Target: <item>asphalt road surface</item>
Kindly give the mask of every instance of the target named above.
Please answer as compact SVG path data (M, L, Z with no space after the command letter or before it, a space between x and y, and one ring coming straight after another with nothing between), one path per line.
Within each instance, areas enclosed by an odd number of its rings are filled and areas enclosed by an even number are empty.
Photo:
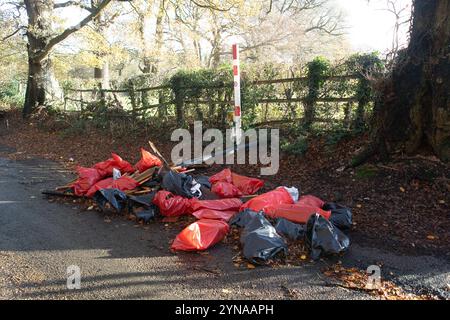
M50 202L41 195L41 191L69 181L73 176L56 164L47 160L35 159L12 161L0 156L0 298L5 299L293 299L374 299L368 294L331 285L319 270L334 261L324 261L299 267L240 269L233 266L232 258L235 253L228 245L220 244L210 250L208 254L175 254L169 251L170 243L177 233L162 223L152 223L144 228L118 216L106 221L101 213L81 210L76 204ZM448 298L449 268L448 259L426 256L403 256L373 248L364 248L353 242L351 249L344 258L343 263L364 268L375 263L383 262L382 276L388 275L407 289L432 292ZM73 290L67 288L67 268L73 264L81 269L81 288ZM0 153L4 154L15 151L0 145Z

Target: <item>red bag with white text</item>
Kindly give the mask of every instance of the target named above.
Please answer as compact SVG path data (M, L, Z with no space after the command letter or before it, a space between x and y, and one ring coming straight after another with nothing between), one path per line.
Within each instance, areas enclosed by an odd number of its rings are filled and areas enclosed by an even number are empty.
M99 181L94 185L90 188L86 195L86 196L91 197L98 191L104 189L117 189L121 191L125 191L132 190L138 187L138 182L131 178L127 176L123 176L118 179L114 180L113 178L109 178Z
M209 248L222 240L229 231L229 225L225 222L218 220L203 219L195 222L188 226L179 234L177 236L173 242L171 247L173 250L190 251L201 251Z
M155 166L160 167L162 166L162 161L157 157L153 155L149 152L147 151L143 148L141 148L141 159L135 166L138 171L142 173L143 172Z
M240 211L247 209L251 209L253 211L257 212L262 211L267 214L273 213L275 209L284 204L294 204L292 197L286 189L282 187L276 189L258 196L250 200L241 206Z
M159 208L160 212L163 216L170 217L175 217L184 215L188 212L189 208L189 200L183 197L175 195L167 191L161 190L155 196L152 202Z

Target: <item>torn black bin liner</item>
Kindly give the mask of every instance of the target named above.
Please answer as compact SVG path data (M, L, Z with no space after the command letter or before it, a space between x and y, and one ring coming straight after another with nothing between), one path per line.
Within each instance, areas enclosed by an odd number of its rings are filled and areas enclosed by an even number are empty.
M337 227L342 230L346 230L351 228L352 224L352 214L351 209L348 208L344 206L334 203L326 203L323 207L323 209L327 211L331 211L331 215L329 221L331 222Z
M196 176L194 179L203 186L209 189L211 189L211 183L209 181L209 177L205 176Z
M279 235L277 233L275 229L263 215L262 213L258 213L246 226L241 236L240 240L243 247L243 254L246 259L254 263L258 264L266 262L270 259L274 258L277 254L282 253L287 254L287 245L283 238Z
M318 214L314 214L309 219L307 223L306 242L311 251L311 258L317 261L322 254L338 254L344 252L349 248L350 244L349 238L329 221L320 215Z
M236 225L239 227L244 228L258 213L249 209L245 209L245 210L240 212L231 219L230 224L231 225Z
M151 193L143 195L135 196L132 195L128 196L129 200L130 206L135 206L144 207L148 208L152 206L152 202L157 192L156 191L152 191Z
M125 208L127 201L127 195L123 192L117 189L104 189L97 191L94 196L94 199L98 205L102 210L105 210L105 205L108 203L119 212L124 208Z
M195 183L193 177L183 173L177 173L172 171L168 171L164 176L161 184L162 188L176 195L188 198L198 197L199 195L192 192L191 189Z
M134 213L138 220L142 220L145 222L143 223L148 223L150 220L155 218L157 210L155 206L153 205L147 210L145 210Z
M304 225L297 224L287 220L283 218L279 218L275 226L277 233L285 235L288 238L292 240L298 240L303 238L306 232L306 229Z

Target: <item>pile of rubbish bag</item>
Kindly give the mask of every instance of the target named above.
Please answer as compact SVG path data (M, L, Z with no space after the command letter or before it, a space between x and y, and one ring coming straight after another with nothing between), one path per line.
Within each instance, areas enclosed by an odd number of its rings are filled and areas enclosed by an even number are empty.
M190 224L179 233L172 243L171 248L176 251L198 251L207 250L223 240L230 231L231 225L242 229L240 240L243 255L248 261L258 264L265 263L279 256L288 255L289 243L303 240L309 248L311 258L315 260L330 254L340 254L348 250L351 241L344 232L352 227L352 213L350 209L337 203L326 202L312 195L300 195L299 188L282 186L267 192L258 194L264 187L264 180L236 174L229 169L225 169L210 177L191 174L195 169L170 166L156 149L157 156L142 148L140 160L133 166L118 155L113 153L110 159L96 164L90 168L77 167L78 178L66 186L56 189L65 191L61 194L92 198L101 210L113 209L118 212L127 211L146 224L158 217L175 217L188 216L195 217L196 221Z

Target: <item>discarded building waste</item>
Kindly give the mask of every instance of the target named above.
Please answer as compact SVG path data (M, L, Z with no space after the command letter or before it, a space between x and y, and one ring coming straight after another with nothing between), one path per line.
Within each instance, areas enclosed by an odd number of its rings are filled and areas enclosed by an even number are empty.
M193 174L200 166L188 168L170 165L150 141L150 146L154 154L142 148L140 161L134 166L113 152L110 159L96 164L92 168L77 167L78 178L64 186L42 192L49 196L64 196L84 198L92 202L102 211L112 210L121 213L125 213L141 223L149 223L153 221L188 221L186 226L173 241L171 247L174 251L199 251L206 250L222 241L231 230L238 235L233 238L239 241L243 257L253 264L264 264L288 255L288 247L298 242L304 249L309 248L311 258L315 260L330 254L340 254L348 250L351 240L340 230L349 230L352 225L352 214L351 209L339 204L324 201L312 195L301 195L298 187L279 187L273 190L264 190L264 181L234 173L229 169L225 169L211 176Z

